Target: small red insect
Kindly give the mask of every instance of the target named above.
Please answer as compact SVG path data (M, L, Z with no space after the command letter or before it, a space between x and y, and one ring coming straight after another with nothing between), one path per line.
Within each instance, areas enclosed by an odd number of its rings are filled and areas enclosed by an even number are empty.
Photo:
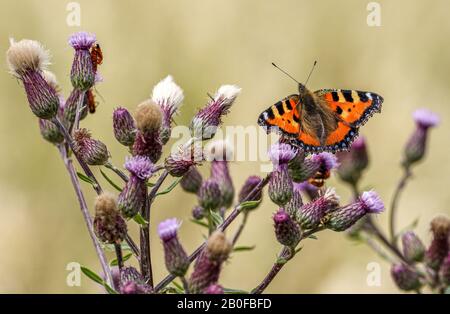
M97 103L95 100L95 96L93 92L92 88L87 91L85 100L85 104L91 114L95 113L97 105Z
M91 60L93 65L94 73L96 73L98 65L101 65L103 61L103 53L98 43L96 43L96 44L92 46L90 52Z
M328 170L326 171L318 170L315 175L308 180L309 183L319 188L323 186L325 184L325 180L329 178L330 176L330 171Z

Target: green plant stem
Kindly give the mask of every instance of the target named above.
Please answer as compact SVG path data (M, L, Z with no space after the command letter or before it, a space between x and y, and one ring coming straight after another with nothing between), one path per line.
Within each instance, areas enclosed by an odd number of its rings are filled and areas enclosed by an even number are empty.
M190 294L189 287L189 285L185 277L183 276L181 276L180 279L183 285L183 289L184 287L185 294Z
M109 160L104 166L109 169L116 173L124 182L128 182L129 179L127 175L119 169L113 165Z
M241 203L235 206L233 210L230 214L217 229L223 231L230 225L241 212L240 204L250 199L254 196L267 185L271 176L270 172L242 201ZM155 292L159 291L173 281L176 277L171 274L169 274L158 284L155 287ZM206 245L206 240L189 256L189 261L192 263L198 256L202 251Z
M116 254L118 265L119 270L121 271L124 266L123 256L121 247L120 243L115 243L114 246Z
M390 240L392 244L396 247L397 247L397 239L395 230L395 226L396 214L399 198L401 194L401 193L405 187L408 180L411 176L412 174L409 168L410 167L404 167L404 171L402 176L399 182L398 183L393 196L391 204L389 218L389 230Z
M249 213L247 210L243 215L241 223L235 233L233 237L232 244L234 247L237 242L239 238L242 233L243 229L244 229L248 219Z

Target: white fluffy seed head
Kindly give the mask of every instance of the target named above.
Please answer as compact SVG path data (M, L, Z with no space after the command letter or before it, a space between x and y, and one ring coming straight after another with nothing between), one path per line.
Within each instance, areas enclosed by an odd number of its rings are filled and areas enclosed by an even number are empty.
M180 106L184 98L183 90L175 83L172 76L168 75L167 77L162 80L156 85L154 86L151 97L153 101L161 106L167 105L171 107L173 111L177 110Z
M16 76L21 77L26 71L42 71L46 69L50 63L50 56L49 51L44 48L42 44L37 41L26 39L21 40L17 42L12 38L10 40L10 46L6 53L7 57L7 63L11 73Z
M60 87L57 80L56 75L52 72L48 70L43 70L42 73L43 77L48 84L53 87L55 91L59 92L60 91Z
M217 91L216 96L215 94L215 99L222 98L226 99L231 102L233 102L240 92L241 90L241 88L235 85L222 85Z

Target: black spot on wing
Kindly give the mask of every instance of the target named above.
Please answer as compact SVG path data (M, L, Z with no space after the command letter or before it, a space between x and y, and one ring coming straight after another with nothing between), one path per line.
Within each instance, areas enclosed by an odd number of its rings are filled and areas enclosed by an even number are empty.
M283 105L283 103L284 102L280 101L278 102L274 105L278 111L279 115L283 115L285 112Z
M346 102L352 102L354 101L352 95L352 91L350 90L345 90L343 91L342 92L342 93Z
M359 98L361 102L367 102L369 99L365 92L358 91L357 93Z
M333 101L336 102L340 101L339 100L339 96L337 92L336 91L332 91L331 93Z

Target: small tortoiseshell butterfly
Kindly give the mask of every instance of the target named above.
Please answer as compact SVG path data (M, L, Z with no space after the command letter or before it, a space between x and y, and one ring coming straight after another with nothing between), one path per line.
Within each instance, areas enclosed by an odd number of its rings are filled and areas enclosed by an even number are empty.
M277 127L279 132L294 145L303 148L306 152L318 153L324 151L335 152L349 149L353 141L358 135L358 129L367 122L374 112L380 112L383 98L377 94L370 92L352 90L330 89L324 89L313 92L309 91L305 85L297 81L299 93L288 96L261 113L258 120L258 124L266 128L269 133L272 127ZM279 68L283 72L292 78L289 74Z

